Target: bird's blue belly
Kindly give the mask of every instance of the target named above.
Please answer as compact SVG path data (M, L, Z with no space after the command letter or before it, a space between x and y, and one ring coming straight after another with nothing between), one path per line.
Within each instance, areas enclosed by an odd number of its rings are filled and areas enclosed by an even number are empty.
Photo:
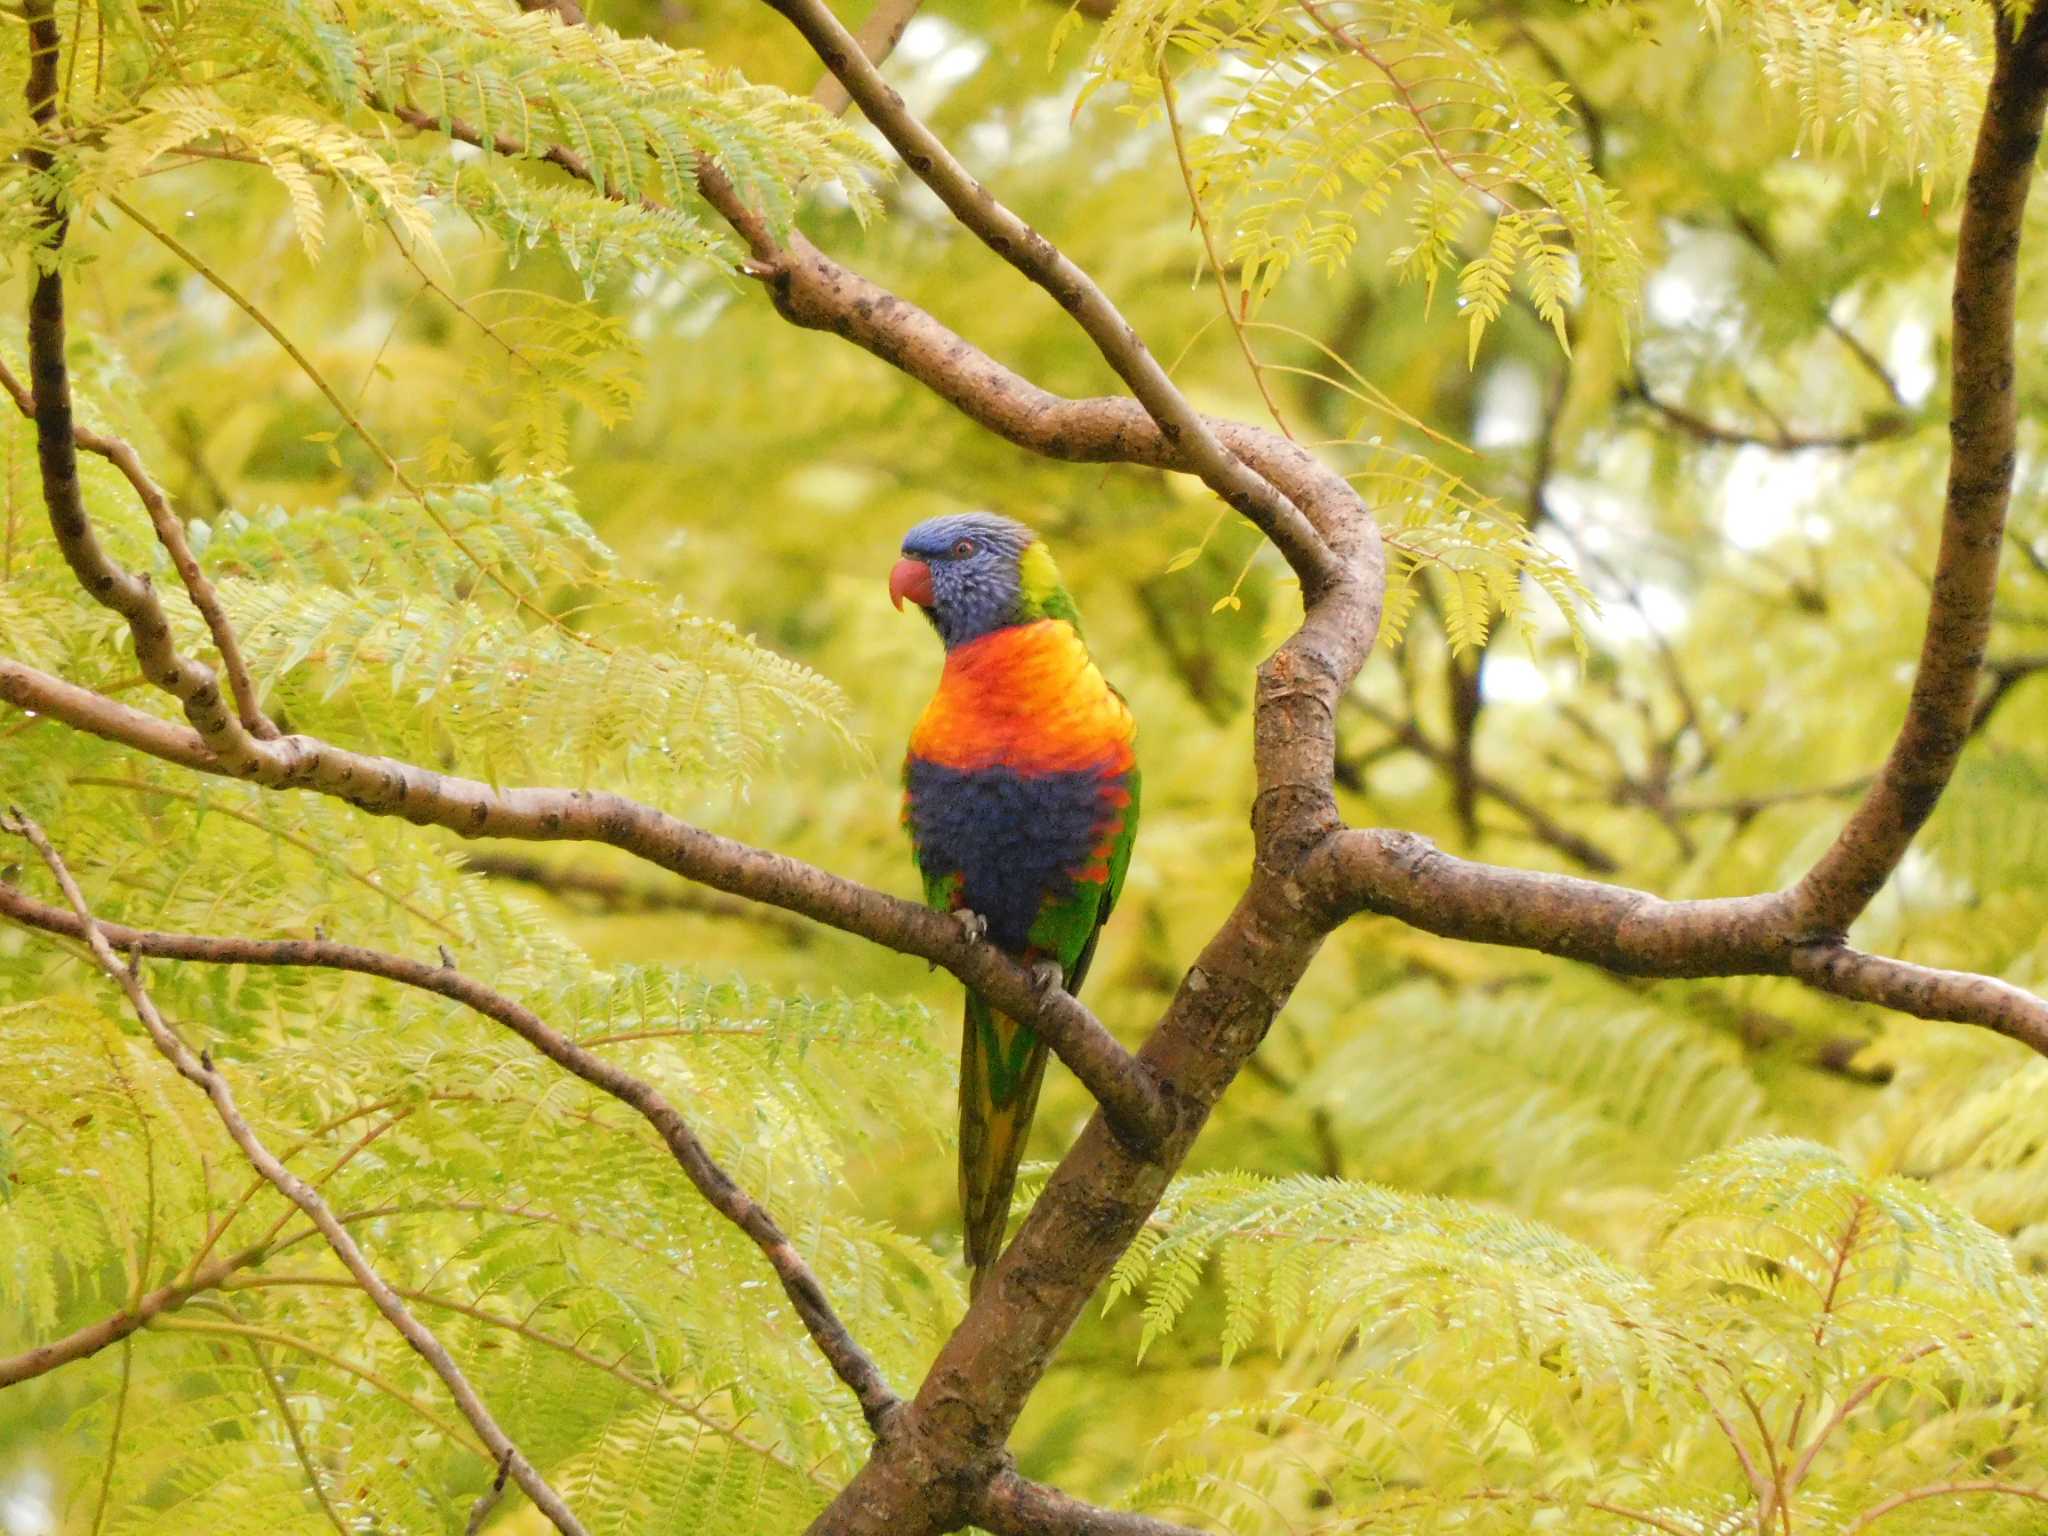
M988 938L1006 950L1022 953L1042 907L1067 900L1103 833L1106 792L1118 786L1124 777L1087 771L1026 776L1001 768L958 770L913 758L906 767L907 811L920 865L929 874L958 873L963 904L988 921Z

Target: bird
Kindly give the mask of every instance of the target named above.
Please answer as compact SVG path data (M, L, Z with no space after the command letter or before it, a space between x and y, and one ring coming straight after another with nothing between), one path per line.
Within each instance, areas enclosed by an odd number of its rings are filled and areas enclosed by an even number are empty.
M986 939L1030 967L1041 993L1055 985L1078 993L1128 871L1138 823L1140 778L1135 757L1136 724L1126 701L1106 680L1085 646L1079 614L1046 544L1023 524L988 511L929 518L908 530L889 578L890 597L899 612L907 599L930 621L945 649L939 685L911 732L904 767L903 817L929 906L953 914L972 939ZM970 989L965 1002L959 1086L959 1185L971 1296L976 1295L1002 1248L1015 1181L1040 1090L1048 1047L1030 1025L998 1010Z

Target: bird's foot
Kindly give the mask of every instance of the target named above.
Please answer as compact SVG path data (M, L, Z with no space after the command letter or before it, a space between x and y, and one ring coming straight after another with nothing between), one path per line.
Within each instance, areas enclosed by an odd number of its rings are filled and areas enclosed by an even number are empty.
M1029 968L1032 984L1042 1002L1049 994L1064 985L1064 971L1059 961L1051 958L1043 958L1032 963Z
M988 930L988 922L982 915L965 908L952 910L950 916L960 927L967 943L974 944L982 942L986 937Z

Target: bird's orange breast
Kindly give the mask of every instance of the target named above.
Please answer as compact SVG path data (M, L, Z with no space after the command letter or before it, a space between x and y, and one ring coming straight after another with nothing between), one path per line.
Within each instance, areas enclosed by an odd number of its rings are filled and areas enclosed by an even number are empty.
M1135 725L1129 709L1103 677L1074 628L1063 620L1048 619L1001 629L949 652L939 687L913 731L909 746L912 757L959 771L1001 767L1026 775L1081 771L1121 772L1132 766Z

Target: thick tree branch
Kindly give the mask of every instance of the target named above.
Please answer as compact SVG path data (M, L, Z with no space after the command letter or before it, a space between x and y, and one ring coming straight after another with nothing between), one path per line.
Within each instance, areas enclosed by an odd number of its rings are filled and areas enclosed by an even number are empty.
M1192 470L1226 502L1260 527L1284 554L1311 595L1341 574L1341 565L1285 490L1238 456L1189 403L1100 287L1045 237L1002 204L956 160L944 144L913 114L823 0L766 0L796 28L866 116L965 227L1069 311Z
M1921 967L1852 950L1838 941L1808 939L1790 893L1676 902L1602 882L1474 863L1445 854L1420 835L1385 830L1347 830L1318 850L1301 877L1313 900L1330 903L1333 919L1368 910L1446 937L1532 949L1630 975L1666 978L1788 974L1826 992L1931 1019L1983 1025L2048 1055L2048 1001L1990 977Z
M1791 952L1789 973L1822 991L1925 1018L1977 1024L2018 1041L2048 1057L2048 1002L2020 988L1984 975L1928 967L1858 951L1841 944L1818 944L1798 947Z
M80 933L100 968L120 986L154 1045L175 1070L207 1095L228 1133L256 1169L312 1221L340 1261L383 1316L443 1381L456 1405L483 1442L563 1536L585 1536L584 1528L551 1486L504 1433L450 1355L371 1266L356 1243L311 1185L287 1168L263 1144L239 1110L224 1078L204 1053L195 1055L161 1018L134 965L124 967L95 922L81 892L57 852L34 822L14 811L4 829L22 834L42 857L76 916Z
M453 968L332 941L265 940L141 930L112 923L93 923L36 900L11 886L0 884L0 914L31 928L88 940L95 927L114 948L136 955L212 964L324 968L378 977L446 997L506 1027L564 1069L634 1109L655 1129L699 1194L762 1249L800 1319L837 1376L852 1390L870 1424L878 1425L899 1403L872 1358L858 1345L836 1313L819 1281L768 1213L729 1177L678 1113L652 1085L559 1033L531 1010Z
M1194 1529L1139 1514L1105 1509L1074 1498L1054 1488L1029 1481L1008 1469L998 1473L980 1495L973 1513L974 1524L998 1536L1202 1536Z
M1816 937L1844 934L1892 872L1941 797L1968 736L1987 642L2014 469L2017 422L2015 332L2017 279L2023 219L2048 103L2048 19L2036 8L2015 39L2003 17L1995 28L1996 60L1964 195L1953 290L1951 458L1940 542L1921 657L1902 727L1874 784L1831 846L1793 891L1808 930Z

